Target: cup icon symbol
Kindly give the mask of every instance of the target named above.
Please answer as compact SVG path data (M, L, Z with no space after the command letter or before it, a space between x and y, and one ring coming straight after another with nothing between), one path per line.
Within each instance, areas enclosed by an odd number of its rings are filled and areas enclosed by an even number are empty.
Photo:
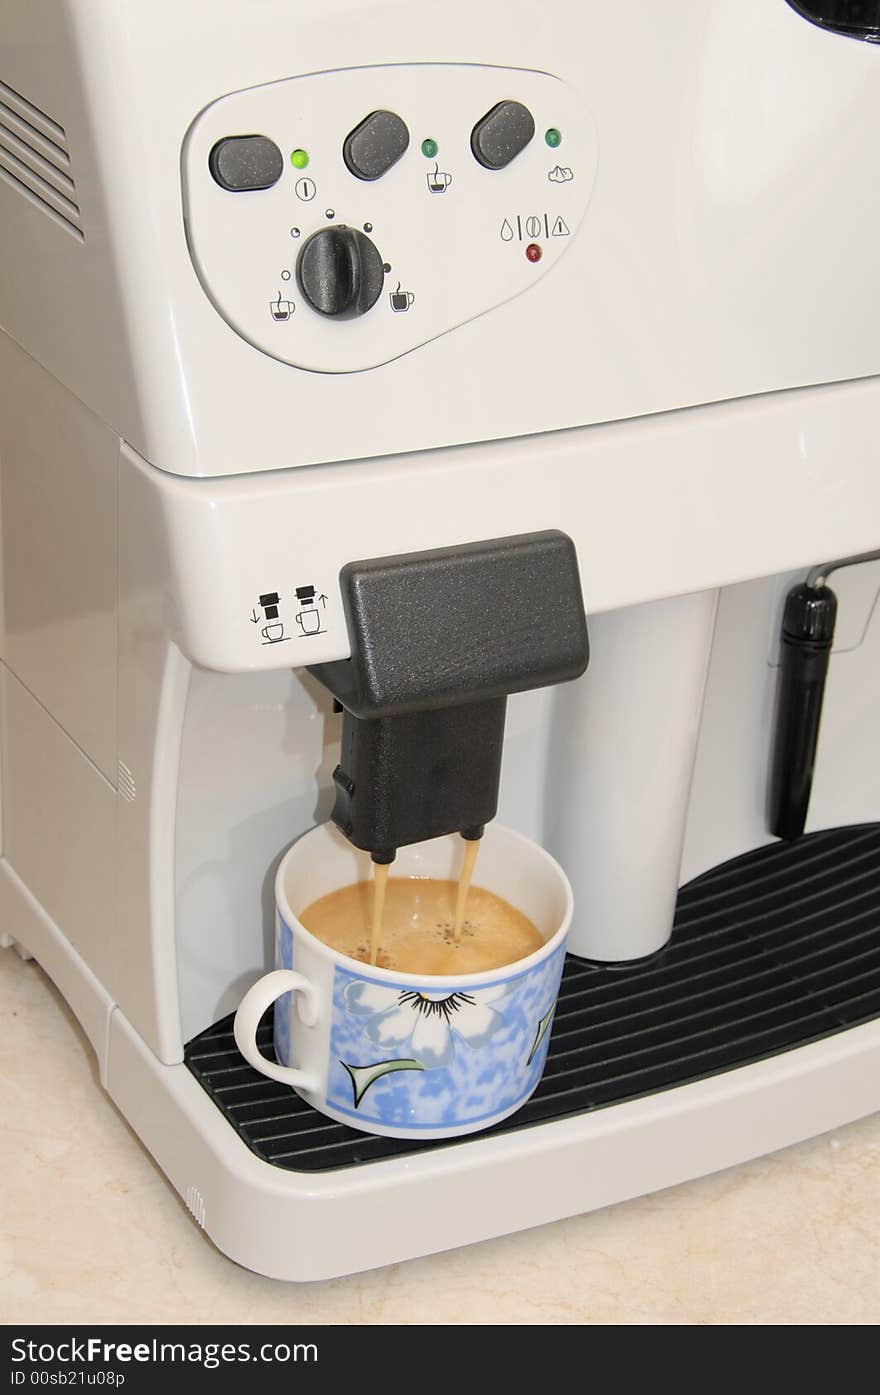
M290 300L282 299L280 291L278 297L269 302L270 313L273 319L278 322L284 322L290 319L295 309L294 304Z
M435 167L433 171L429 172L426 177L429 190L433 193L444 194L452 182L452 175L447 172L439 170L439 163L435 163Z
M396 313L402 313L407 311L413 303L415 298L413 293L402 289L399 282L397 289L390 294L390 301L392 310Z
M284 624L278 620L262 627L262 633L267 643L274 643L280 641L284 636Z
M307 608L296 614L295 618L296 622L301 628L303 635L314 634L320 632L320 616L316 610L312 608Z

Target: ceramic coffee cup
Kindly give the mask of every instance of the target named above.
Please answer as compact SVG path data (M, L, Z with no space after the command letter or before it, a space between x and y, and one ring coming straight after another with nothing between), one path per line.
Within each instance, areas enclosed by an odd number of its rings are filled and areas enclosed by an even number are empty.
M281 861L276 880L276 969L257 981L245 996L235 1017L235 1041L246 1060L263 1074L292 1086L305 1100L328 1117L369 1133L403 1138L442 1139L486 1129L516 1111L536 1089L544 1067L572 912L572 892L563 870L542 848L518 833L493 823L486 828L473 881L507 900L532 920L545 943L528 957L492 971L452 976L418 976L360 963L332 949L309 933L296 916L317 898L374 874L369 855L354 848L331 824L320 825L298 840ZM462 839L452 835L400 849L390 875L456 879L462 862ZM273 1002L275 1062L261 1055L255 1039L260 1018Z

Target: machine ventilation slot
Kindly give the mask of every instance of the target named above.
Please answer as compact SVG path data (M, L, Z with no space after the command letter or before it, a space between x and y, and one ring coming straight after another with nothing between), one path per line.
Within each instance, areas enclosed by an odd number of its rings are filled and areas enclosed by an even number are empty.
M188 1187L185 1200L187 1207L199 1227L204 1230L206 1217L206 1210L204 1201L197 1187L192 1184Z
M136 785L134 777L128 766L119 759L118 764L118 771L117 786L119 794L128 802L134 802L136 797Z
M0 81L0 178L79 241L85 241L65 129L58 123L9 86Z
M752 1063L880 1017L880 823L827 831L758 849L708 872L680 890L673 935L668 947L639 964L607 968L568 958L544 1076L534 1095L514 1116L476 1138L500 1134L596 1110ZM316 1112L289 1088L254 1071L237 1052L230 1015L187 1044L184 1061L241 1139L261 1159L283 1169L310 1172L373 1164L426 1149L469 1146L467 1141L421 1142L361 1134ZM257 1039L265 1055L272 1055L271 1011L262 1022Z

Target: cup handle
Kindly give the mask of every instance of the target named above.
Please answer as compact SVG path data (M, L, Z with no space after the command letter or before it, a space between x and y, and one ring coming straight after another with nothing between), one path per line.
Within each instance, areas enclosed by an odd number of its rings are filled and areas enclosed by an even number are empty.
M255 983L244 996L234 1018L234 1037L240 1053L249 1064L264 1075L302 1091L315 1092L319 1089L319 1080L314 1073L270 1061L258 1049L256 1035L261 1018L270 1005L286 993L302 993L306 1011L302 1019L308 1027L316 1024L318 1017L317 994L311 982L299 973L286 968L270 972Z

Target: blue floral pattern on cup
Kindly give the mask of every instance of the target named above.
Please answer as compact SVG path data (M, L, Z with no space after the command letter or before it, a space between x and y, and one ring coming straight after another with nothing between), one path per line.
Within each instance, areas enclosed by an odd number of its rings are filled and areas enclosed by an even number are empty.
M564 957L564 944L554 954L531 969L481 986L440 990L428 980L417 988L381 980L337 966L335 972L327 1101L334 1109L355 1119L411 1129L468 1128L518 1106L533 1092L543 1070Z
M382 1048L409 1048L408 1054L414 1056L426 1070L444 1067L453 1064L456 1039L473 1047L485 1045L504 1024L503 1016L492 1006L507 996L511 985L506 984L465 992L401 990L397 987L356 979L345 987L344 996L348 1013L367 1018L363 1029L368 1038Z

